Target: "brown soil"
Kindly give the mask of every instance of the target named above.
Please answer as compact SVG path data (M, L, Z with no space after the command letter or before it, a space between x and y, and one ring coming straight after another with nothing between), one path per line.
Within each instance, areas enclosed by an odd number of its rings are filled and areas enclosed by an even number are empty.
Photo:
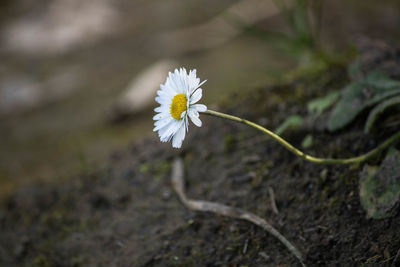
M341 166L329 166L312 164L295 157L275 142L250 128L220 119L203 116L203 128L192 127L182 149L176 151L168 144L161 144L154 135L126 150L115 153L103 168L61 185L29 186L8 199L0 210L0 266L285 266L299 266L298 262L279 241L258 227L246 222L205 213L194 213L182 206L170 185L170 169L173 158L179 155L184 159L189 197L219 202L245 209L265 218L303 253L309 266L390 266L399 250L400 238L400 216L398 212L392 218L379 220L368 219L359 202L358 187L358 174L363 165ZM242 116L274 130L290 114L306 115L306 101L343 87L348 78L344 67L339 66L314 76L285 85L261 88L250 96L237 95L232 102L219 109L231 114ZM313 146L306 151L315 156L349 157L363 153L373 148L397 129L391 129L369 136L363 135L363 117L339 133L329 133L325 128L326 115L300 130L292 131L284 136L298 148L305 136L310 133L314 136ZM271 186L274 192L279 214L273 213L268 190ZM382 158L376 158L368 163L378 163Z

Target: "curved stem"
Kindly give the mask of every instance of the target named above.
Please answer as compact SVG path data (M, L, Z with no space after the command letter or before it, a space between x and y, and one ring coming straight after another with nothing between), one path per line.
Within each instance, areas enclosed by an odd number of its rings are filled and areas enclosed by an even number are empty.
M194 200L187 198L185 191L184 176L184 169L183 160L180 158L176 158L173 164L171 178L172 182L172 186L178 195L183 204L188 208L195 211L210 212L216 213L216 214L244 220L248 221L262 228L269 233L275 237L286 246L291 253L298 258L302 266L306 266L303 261L303 257L300 251L293 245L277 230L264 219L254 214L244 210L237 208L214 202L205 201L201 200Z
M266 134L271 137L278 142L287 149L294 154L308 161L319 164L350 164L363 162L377 154L386 148L400 138L400 132L396 134L391 137L374 149L365 154L356 157L343 159L322 158L314 157L303 152L299 150L282 138L271 131L257 124L247 120L234 116L218 112L216 111L208 110L204 113L206 114L238 122L247 125L256 129Z

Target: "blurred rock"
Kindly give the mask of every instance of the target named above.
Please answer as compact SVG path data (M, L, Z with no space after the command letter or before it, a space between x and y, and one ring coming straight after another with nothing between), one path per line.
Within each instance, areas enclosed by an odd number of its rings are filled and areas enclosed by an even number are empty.
M27 110L38 107L44 104L59 100L69 95L78 88L81 83L79 67L66 67L54 74L48 79L40 82L37 77L30 76L25 74L10 73L6 71L1 73L8 77L0 81L0 116L3 116L12 113L27 111Z
M152 106L155 105L154 97L161 84L165 82L168 72L173 70L177 67L177 63L171 60L161 60L148 67L136 76L134 78L117 100L114 106L112 117L115 122L127 116L132 115Z
M0 86L0 114L5 114L10 113L16 110L26 109L37 105L40 101L42 94L40 89L39 84L32 79L28 77L19 77L15 78L10 78L3 82Z

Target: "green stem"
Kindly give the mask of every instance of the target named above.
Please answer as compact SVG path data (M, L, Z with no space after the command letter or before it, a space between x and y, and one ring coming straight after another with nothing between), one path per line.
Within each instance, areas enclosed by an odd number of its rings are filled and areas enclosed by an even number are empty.
M365 154L356 157L343 159L321 158L314 157L307 154L299 150L282 138L269 130L257 124L247 120L234 116L210 110L208 110L204 113L206 114L238 122L247 125L256 129L266 134L274 139L291 152L296 155L306 160L314 163L323 164L348 164L359 163L367 160L380 152L386 148L400 138L400 132L396 134L391 137L374 149Z

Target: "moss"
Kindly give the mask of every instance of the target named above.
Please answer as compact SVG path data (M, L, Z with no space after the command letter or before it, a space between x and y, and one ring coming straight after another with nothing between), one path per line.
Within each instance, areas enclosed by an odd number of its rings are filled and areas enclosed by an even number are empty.
M87 259L84 258L79 256L75 256L70 259L70 265L76 267L87 266Z
M47 212L43 213L40 219L41 224L42 224L46 227L51 228L55 230L60 230L63 232L69 232L73 231L70 229L75 229L80 226L80 221L71 214L71 210L63 207L61 208L57 208Z
M337 197L333 197L329 199L328 205L327 205L329 209L334 210L338 210L340 208L341 202Z
M47 257L43 255L40 255L33 259L32 266L35 267L53 267L57 265Z
M329 186L325 186L321 192L320 196L320 200L323 202L326 201L326 200L328 197L330 191L330 187Z
M144 163L140 165L139 168L140 173L145 174L149 173L151 165L148 163Z
M170 172L171 168L171 162L169 161L163 161L156 165L155 167L155 171L154 178L159 179L166 175Z
M223 140L223 145L224 143L223 149L225 153L229 153L233 151L237 142L236 143L236 138L231 134L229 134L225 136Z
M273 167L274 165L275 164L271 161L264 161L266 162L259 163L257 167L256 166L256 170L254 178L252 180L252 185L253 187L257 187L260 185L264 178L268 177L268 175L269 169Z

